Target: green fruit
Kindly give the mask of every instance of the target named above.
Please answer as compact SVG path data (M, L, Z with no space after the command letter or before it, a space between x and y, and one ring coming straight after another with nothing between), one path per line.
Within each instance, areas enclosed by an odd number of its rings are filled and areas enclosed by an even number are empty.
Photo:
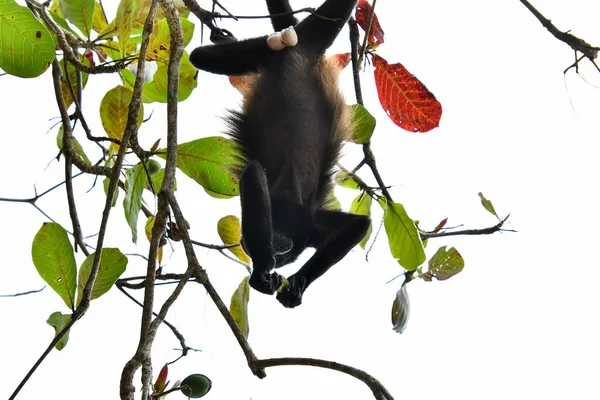
M155 160L151 159L146 162L146 165L149 175L155 175L161 168L161 166L159 162Z
M203 374L192 374L184 379L180 384L181 392L190 398L199 398L204 396L210 391L212 384L211 380Z

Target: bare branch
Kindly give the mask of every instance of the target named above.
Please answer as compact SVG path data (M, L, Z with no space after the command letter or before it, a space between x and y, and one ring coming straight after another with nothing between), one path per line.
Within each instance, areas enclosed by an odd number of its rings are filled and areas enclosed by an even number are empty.
M332 361L328 361L324 360L307 358L273 358L271 359L262 359L255 362L256 365L261 368L266 368L276 366L295 365L306 366L310 366L335 370L349 375L365 383L372 391L375 398L379 400L393 400L393 398L387 390L379 381L369 374L356 368L343 364Z

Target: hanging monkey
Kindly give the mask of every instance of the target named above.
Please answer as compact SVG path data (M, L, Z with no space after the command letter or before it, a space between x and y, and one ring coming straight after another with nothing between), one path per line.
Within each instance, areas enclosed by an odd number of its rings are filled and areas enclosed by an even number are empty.
M262 293L273 294L280 288L277 298L286 308L300 305L304 291L333 265L339 261L364 237L370 224L369 217L326 209L332 189L332 173L343 143L351 131L350 119L337 83L340 69L322 57L347 21L357 0L327 0L313 13L298 23L287 0L266 0L276 34L239 41L229 36L222 36L222 43L196 48L190 55L190 60L196 68L213 73L234 76L255 74L249 89L245 91L243 109L228 116L229 133L238 143L245 165L238 171L242 213L242 245L254 262L249 284ZM287 278L288 284L281 290L282 277L272 270L293 262L308 247L316 248L316 252L297 272Z

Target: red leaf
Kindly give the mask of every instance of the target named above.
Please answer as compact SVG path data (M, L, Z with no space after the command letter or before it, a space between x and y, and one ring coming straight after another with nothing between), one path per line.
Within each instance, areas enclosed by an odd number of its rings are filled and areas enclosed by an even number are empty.
M168 374L168 364L165 364L162 368L156 381L154 385L154 390L159 393L164 391L168 383L166 380L167 380Z
M408 131L419 132L426 132L438 126L442 112L442 106L428 89L400 63L390 64L380 56L373 54L372 58L375 68L374 75L380 103L390 118L395 124Z
M368 46L371 48L375 48L384 42L384 32L379 22L376 13L373 16L371 27L367 38L368 42ZM367 27L369 18L372 8L367 0L359 0L356 10L356 20L358 25L365 31Z

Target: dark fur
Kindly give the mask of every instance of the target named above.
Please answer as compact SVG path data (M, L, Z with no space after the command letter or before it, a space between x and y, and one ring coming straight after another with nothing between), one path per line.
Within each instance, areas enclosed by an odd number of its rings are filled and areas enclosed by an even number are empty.
M303 293L310 284L346 255L364 237L370 222L367 217L324 209L331 190L331 174L349 127L346 108L337 86L337 72L323 60L323 54L337 36L355 6L356 0L327 0L315 12L328 20L311 15L299 23L292 15L271 18L277 32L294 24L298 38L298 44L278 52L270 49L263 37L197 48L190 55L191 62L198 68L215 73L231 75L258 74L251 90L245 94L243 110L230 116L231 136L239 143L246 165L239 174L242 211L242 244L253 260L254 269L250 278L251 287L271 295L281 286L281 276L271 270L293 262L308 246L318 249L300 270L288 278L288 286L276 296L285 307L295 307L301 303ZM287 0L266 0L271 15L292 11Z

